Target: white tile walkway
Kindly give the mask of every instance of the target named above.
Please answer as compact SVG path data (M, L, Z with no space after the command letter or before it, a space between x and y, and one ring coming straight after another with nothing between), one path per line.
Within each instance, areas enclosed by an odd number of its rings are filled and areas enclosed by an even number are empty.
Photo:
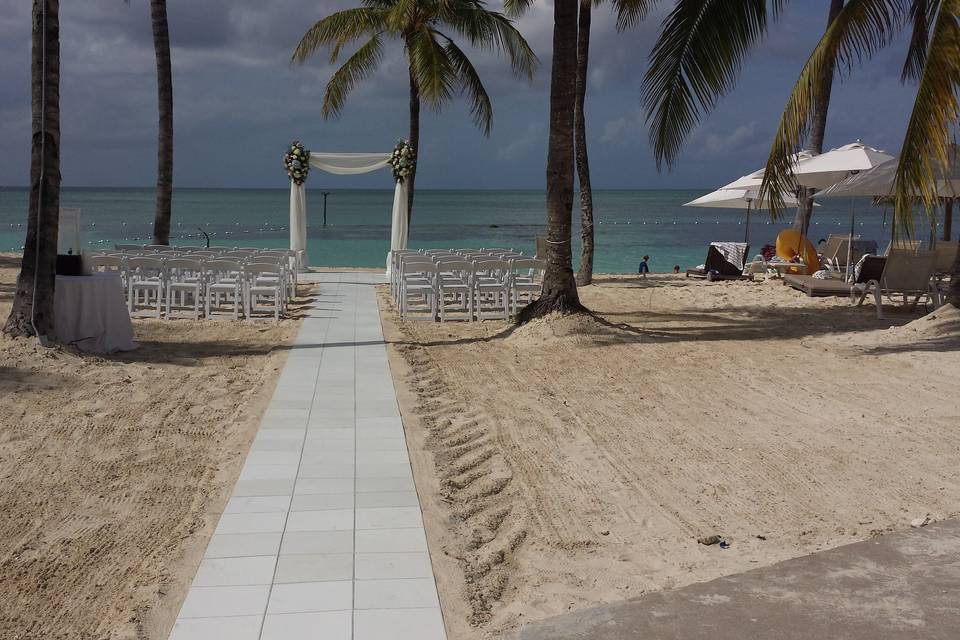
M169 639L173 640L446 640L417 496L384 345L373 285L383 281L383 275L364 273L331 273L311 275L321 282L318 298L301 328L232 495L216 529Z

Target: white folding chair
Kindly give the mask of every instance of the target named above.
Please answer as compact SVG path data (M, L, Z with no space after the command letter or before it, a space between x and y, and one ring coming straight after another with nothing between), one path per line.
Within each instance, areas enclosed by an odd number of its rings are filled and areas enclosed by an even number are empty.
M260 262L250 262L244 265L245 285L246 316L249 320L256 311L273 311L275 321L279 320L283 308L284 282L281 272L282 267L276 263ZM270 301L269 305L263 303Z
M508 263L501 260L488 259L474 261L473 266L473 290L475 315L478 320L488 319L505 319L509 318L510 296L510 267Z
M519 258L510 261L510 286L512 310L512 314L517 314L518 304L522 301L526 304L531 303L541 295L543 283L543 277L546 266L545 261L528 258Z
M444 322L451 313L451 319L458 317L472 321L474 312L473 297L473 283L474 271L472 262L450 259L441 259L437 265L438 270L437 285L437 302L440 322Z
M127 259L128 281L128 309L131 314L141 306L140 294L143 294L142 306L150 307L151 298L154 298L156 318L160 318L162 313L162 307L165 285L165 267L163 258L152 256L135 256Z
M400 281L399 311L400 319L404 321L411 312L429 313L426 317L420 316L420 319L435 319L437 312L437 281L439 274L437 264L425 257L417 259L411 258L403 260L401 264Z
M239 310L243 302L243 267L239 262L231 260L209 260L204 263L204 284L205 316L209 318L212 308L219 309L221 296L223 296L225 302L233 302L233 319L237 320L239 316Z
M187 308L187 301L188 295L193 301L193 319L198 321L200 314L200 303L203 293L204 285L202 260L194 257L188 258L170 258L165 262L166 272L166 317L170 320L172 308L179 294L179 308Z

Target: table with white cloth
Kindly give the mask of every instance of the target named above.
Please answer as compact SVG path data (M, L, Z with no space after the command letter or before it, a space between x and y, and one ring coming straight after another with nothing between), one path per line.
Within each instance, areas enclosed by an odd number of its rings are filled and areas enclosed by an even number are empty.
M54 305L55 323L54 332L58 341L75 346L82 351L104 353L133 350L139 346L134 340L133 329L125 299L123 286L119 272L105 272L84 276L56 276Z

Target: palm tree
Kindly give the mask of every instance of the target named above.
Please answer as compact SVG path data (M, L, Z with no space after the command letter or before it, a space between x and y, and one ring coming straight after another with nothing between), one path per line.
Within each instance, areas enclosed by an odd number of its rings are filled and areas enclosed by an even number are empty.
M643 82L642 95L651 127L650 136L658 167L674 165L685 141L697 126L704 114L712 110L723 96L735 86L742 63L749 51L758 43L773 21L779 17L785 0L677 0L675 7L664 21L663 29L651 54L651 63ZM815 154L822 153L834 68L825 65L818 80L820 84L808 148ZM794 222L795 227L806 230L812 210L811 194L804 190L800 195L800 202ZM843 7L844 0L829 0L828 28Z
M770 153L759 198L769 197L775 214L783 205L779 191L792 185L792 165L789 158L809 130L815 103L822 98L822 86L816 81L826 68L849 67L855 62L870 57L887 44L900 29L912 24L912 32L902 78L917 82L917 93L902 145L895 179L894 200L894 234L911 238L914 232L914 201L919 197L929 215L933 216L939 203L937 179L950 166L950 128L956 124L960 110L958 95L960 88L960 0L850 0L824 35L803 68L785 107ZM960 262L959 258L954 267L948 301L960 307Z
M576 279L577 286L586 286L592 283L594 247L594 230L593 203L586 135L586 126L584 110L588 75L589 47L593 0L580 0L578 14L576 84L575 88L576 92L574 109L574 149L578 183L580 190L581 232L581 253Z
M418 158L421 102L437 110L458 94L465 94L469 100L474 123L488 136L492 125L492 104L478 73L467 56L454 40L454 36L464 38L471 46L508 53L514 74L531 79L538 60L527 42L505 15L488 9L482 0L362 0L362 6L333 13L314 24L304 35L293 53L292 62L302 64L320 48L330 47L330 62L337 62L346 45L362 39L363 43L332 76L326 87L322 108L323 118L336 117L341 113L347 96L357 82L371 75L383 58L385 39L396 39L403 43L408 62L409 80L409 142ZM408 177L409 191L408 216L412 214L416 166Z
M603 0L579 0L576 52L576 93L574 109L574 148L577 179L580 189L581 221L581 253L576 280L579 287L592 283L594 247L594 225L592 187L590 176L586 131L586 122L584 110L587 86L592 9L600 4ZM618 29L623 30L636 24L643 20L658 0L611 0L618 15ZM505 7L509 15L518 16L527 11L532 4L532 0L505 0Z
M519 314L518 323L524 323L553 312L570 313L584 311L579 298L572 268L571 229L574 177L574 117L576 91L578 0L554 0L553 54L551 75L549 136L546 177L547 181L547 252L542 294L538 300L526 306Z
M4 332L14 336L36 335L42 339L52 334L54 325L54 292L58 231L60 187L59 150L60 136L59 89L59 0L33 0L31 74L32 98L32 134L29 209L26 241L11 312L4 326Z
M169 244L171 217L173 170L173 97L170 44L166 6L166 0L151 0L151 19L157 71L159 124L158 137L158 161L156 203L153 237L154 244Z

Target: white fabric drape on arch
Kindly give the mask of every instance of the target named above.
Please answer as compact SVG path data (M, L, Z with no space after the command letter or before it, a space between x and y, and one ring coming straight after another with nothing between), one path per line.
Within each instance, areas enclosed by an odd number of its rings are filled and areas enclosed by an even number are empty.
M353 175L371 172L387 167L392 153L329 153L311 152L309 159L311 167L337 175ZM309 264L306 249L306 197L304 184L298 185L291 180L290 215L290 248L300 252L303 266ZM407 192L406 181L396 183L392 212L391 251L406 248L408 231L407 220ZM389 254L386 263L389 265Z

